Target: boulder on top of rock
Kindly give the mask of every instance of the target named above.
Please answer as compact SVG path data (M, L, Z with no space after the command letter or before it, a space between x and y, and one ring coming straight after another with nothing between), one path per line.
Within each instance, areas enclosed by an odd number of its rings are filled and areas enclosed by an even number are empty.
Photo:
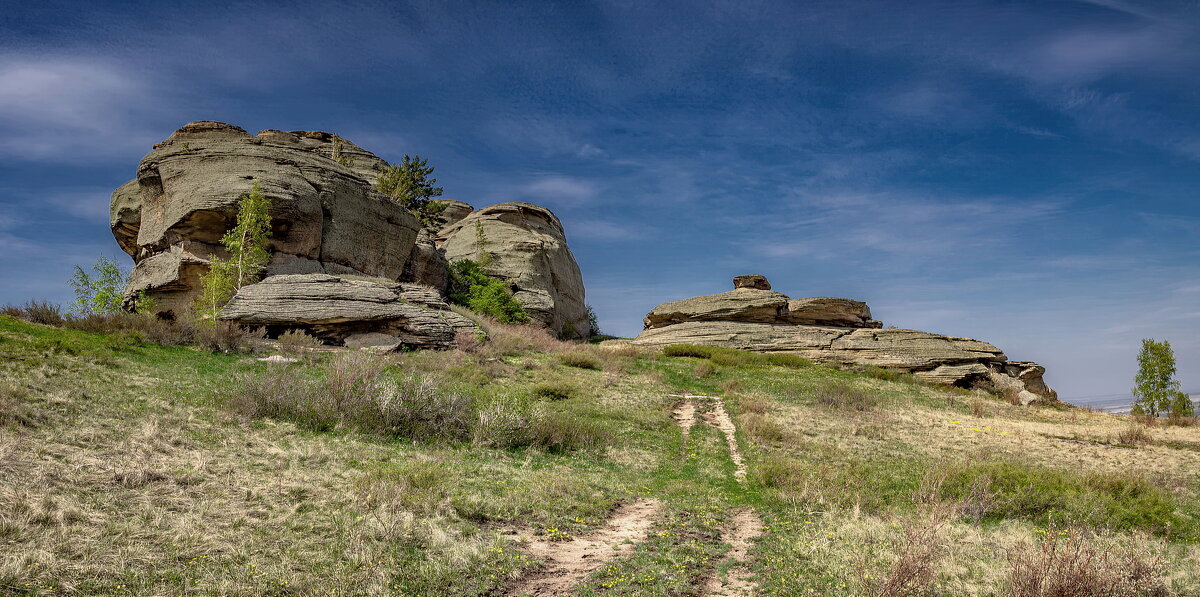
M424 348L453 348L458 330L478 331L474 322L449 310L436 291L421 286L374 279L342 277L325 274L272 275L258 283L244 286L220 312L219 319L249 326L262 326L275 333L287 329L302 329L329 343L379 347L392 344L383 335L396 339L395 347Z
M883 323L873 320L867 303L850 299L827 297L813 297L809 298L793 299L788 302L786 313L783 318L784 322L801 325L822 325L846 327L857 327L880 328Z
M771 290L771 286L765 276L753 274L747 275L740 275L733 278L734 288L749 288L761 290Z
M647 314L644 320L645 329L659 328L690 321L730 321L768 323L777 321L786 310L789 298L785 295L776 292L751 288L738 288L728 292L691 298L665 303L656 307Z

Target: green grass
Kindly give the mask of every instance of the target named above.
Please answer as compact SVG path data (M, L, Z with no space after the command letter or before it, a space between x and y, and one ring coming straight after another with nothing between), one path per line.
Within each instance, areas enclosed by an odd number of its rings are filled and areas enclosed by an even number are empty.
M552 344L528 334L491 351L402 354L348 368L340 356L318 355L288 367L266 365L243 355L148 343L130 334L98 334L31 324L0 315L0 546L0 595L494 595L537 563L523 555L506 530L580 536L601 525L616 505L645 496L664 502L650 533L628 555L608 562L577 588L576 595L694 596L704 580L728 567L721 533L735 509L751 507L762 517L766 532L750 553L760 595L867 595L912 546L904 532L945 503L987 502L987 508L957 512L935 534L943 546L923 595L1004 595L1008 554L1061 524L1108 529L1117 545L1132 544L1143 530L1164 539L1175 594L1196 593L1197 429L1154 429L1154 443L1137 451L1055 441L1045 435L1100 437L1120 427L1102 415L1020 408L987 397L988 419L972 419L970 397L891 375L837 370L792 357L699 347L670 347L669 355ZM722 434L710 425L695 425L686 444L670 412L681 392L723 397L737 424L750 480L737 484ZM1140 465L1177 463L1145 476L1103 461L1108 449ZM406 405L387 392L407 389L421 399ZM428 378L428 391L406 385Z

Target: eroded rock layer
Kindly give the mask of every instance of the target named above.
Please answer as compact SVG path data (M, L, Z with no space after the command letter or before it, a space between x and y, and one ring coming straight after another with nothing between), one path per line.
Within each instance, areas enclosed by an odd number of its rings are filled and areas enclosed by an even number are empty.
M220 312L220 319L247 325L286 329L304 329L328 343L360 347L450 348L454 346L456 333L461 330L478 332L474 322L450 310L439 294L424 286L376 279L359 279L322 274L272 275L257 283L243 287Z
M665 303L654 308L645 318L645 329L632 343L647 346L690 344L721 346L759 352L788 352L821 362L882 367L908 372L934 383L1002 390L1023 403L1056 401L1058 395L1043 382L1044 367L1030 362L1010 362L1001 350L987 342L904 329L883 329L864 302L828 297L793 299L772 290L763 277L738 276L734 291Z

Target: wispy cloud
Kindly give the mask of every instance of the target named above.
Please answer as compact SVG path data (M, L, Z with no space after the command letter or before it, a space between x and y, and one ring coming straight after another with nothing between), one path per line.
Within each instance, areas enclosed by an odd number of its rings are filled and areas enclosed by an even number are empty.
M27 55L0 55L0 152L10 159L64 161L80 158L95 158L128 151L142 151L157 140L141 119L153 107L156 95L144 82L123 69L101 59L72 56L52 58Z

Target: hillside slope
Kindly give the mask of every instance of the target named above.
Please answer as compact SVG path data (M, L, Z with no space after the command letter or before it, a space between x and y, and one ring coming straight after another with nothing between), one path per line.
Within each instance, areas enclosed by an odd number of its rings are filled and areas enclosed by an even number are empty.
M1133 595L1200 593L1197 528L1200 435L1194 427L1133 428L1126 418L1082 411L1014 406L989 395L930 387L877 369L858 373L809 364L801 359L698 347L650 351L618 343L584 346L557 342L530 328L490 325L491 340L469 350L380 355L292 349L295 364L151 344L130 333L103 335L38 325L0 315L0 593L15 595L472 595L1017 595L1034 583L1066 578L1059 555L1092 553L1093 572L1077 566L1075 577Z

